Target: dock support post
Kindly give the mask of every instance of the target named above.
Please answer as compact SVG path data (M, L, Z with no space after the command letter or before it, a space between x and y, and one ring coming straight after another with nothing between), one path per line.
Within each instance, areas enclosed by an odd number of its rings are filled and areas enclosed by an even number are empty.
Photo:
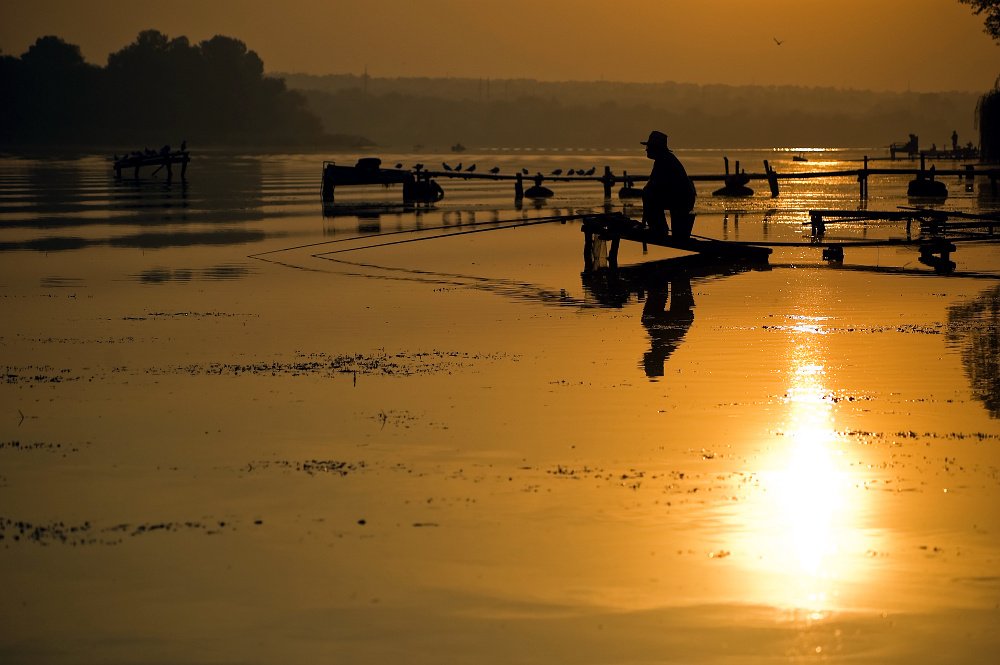
M323 169L321 198L324 203L332 203L334 200L334 193L335 185L333 175L333 171L329 164L325 164Z
M186 172L189 160L189 155L185 152L182 159L181 164L181 170L180 177L182 183L186 182Z
M609 166L604 166L604 173L602 177L602 181L604 192L604 197L606 200L612 198L612 189L615 179Z
M815 238L822 238L825 233L825 225L821 214L817 212L813 212L811 215L811 235Z
M863 168L861 172L859 172L858 176L860 191L860 198L863 200L867 200L869 195L868 188L868 157L866 154L863 159Z
M593 232L585 231L585 239L583 253L585 272L589 272L594 269L596 262L594 254Z
M608 258L609 266L613 268L618 268L618 260L617 260L620 243L620 236L614 236L611 240L611 246L609 250Z
M779 195L779 190L777 176L776 172L770 166L768 160L764 160L764 166L772 198L777 198Z
M173 173L172 166L172 162L169 157L165 160L164 164L166 168L167 173L166 184L172 184Z
M956 250L956 245L944 239L939 239L920 246L919 251L920 252L919 261L924 264L934 268L936 272L945 274L953 272L956 266L954 262L950 260L950 254Z
M965 166L965 192L974 192L975 170L973 165L970 164Z
M515 202L517 203L522 201L524 196L523 183L523 178L522 173L518 172L516 175L514 188L515 194Z

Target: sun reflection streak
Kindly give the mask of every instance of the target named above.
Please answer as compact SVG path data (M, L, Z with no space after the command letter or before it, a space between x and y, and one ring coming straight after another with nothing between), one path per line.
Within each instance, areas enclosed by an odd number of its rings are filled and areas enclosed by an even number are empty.
M834 422L834 401L827 385L822 326L814 321L798 321L790 329L793 343L790 349L790 382L785 399L788 410L783 431L785 444L760 473L761 485L765 492L765 505L758 505L757 547L765 566L778 577L770 591L770 602L787 609L805 612L810 621L822 619L837 606L838 583L857 574L852 567L860 531L855 524L857 513L851 479Z

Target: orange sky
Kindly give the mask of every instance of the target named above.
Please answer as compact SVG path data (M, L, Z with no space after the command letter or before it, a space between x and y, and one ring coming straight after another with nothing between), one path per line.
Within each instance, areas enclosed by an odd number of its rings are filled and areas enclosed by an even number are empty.
M1000 47L982 31L983 21L955 0L634 0L626 3L602 0L217 0L0 0L0 50L18 56L39 36L52 33L80 46L89 61L104 64L107 54L132 41L140 29L156 28L171 36L185 35L195 42L220 33L242 39L263 58L268 71L323 73L360 73L366 66L371 76L443 76L569 80L677 81L698 83L771 84L928 91L989 89L1000 74Z

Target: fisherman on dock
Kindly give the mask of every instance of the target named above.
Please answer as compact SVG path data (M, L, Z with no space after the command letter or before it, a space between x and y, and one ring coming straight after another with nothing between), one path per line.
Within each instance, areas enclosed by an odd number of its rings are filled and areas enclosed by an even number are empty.
M692 212L696 199L696 189L681 162L667 146L667 134L653 130L645 143L647 157L655 162L648 179L642 191L643 209L643 223L654 233L665 236L669 231L666 219L665 210L670 210L670 220L673 230L673 237L679 239L689 239L693 222Z

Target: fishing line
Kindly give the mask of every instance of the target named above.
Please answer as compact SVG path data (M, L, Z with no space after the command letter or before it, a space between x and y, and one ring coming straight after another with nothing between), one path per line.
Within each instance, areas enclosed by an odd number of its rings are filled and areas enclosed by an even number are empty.
M482 226L492 224L505 224L515 220L492 220L494 221L472 222L456 225L441 225L432 227L397 230L362 236L356 236L312 243L266 251L248 255L248 258L257 258L269 254L331 244L347 242L362 239L378 238L396 235L432 231L438 231L459 226L469 227L474 226ZM521 224L525 222L540 223L569 220L589 216L580 214L581 215L555 215L546 217L528 218L516 223ZM443 234L447 235L457 235L455 234Z
M485 232L511 229L541 224L552 223L556 221L564 221L586 217L591 215L579 214L581 215L562 216L550 218L545 218L482 229L475 229L450 233L387 242L319 253L311 256L319 258L333 254L376 248L442 238Z

